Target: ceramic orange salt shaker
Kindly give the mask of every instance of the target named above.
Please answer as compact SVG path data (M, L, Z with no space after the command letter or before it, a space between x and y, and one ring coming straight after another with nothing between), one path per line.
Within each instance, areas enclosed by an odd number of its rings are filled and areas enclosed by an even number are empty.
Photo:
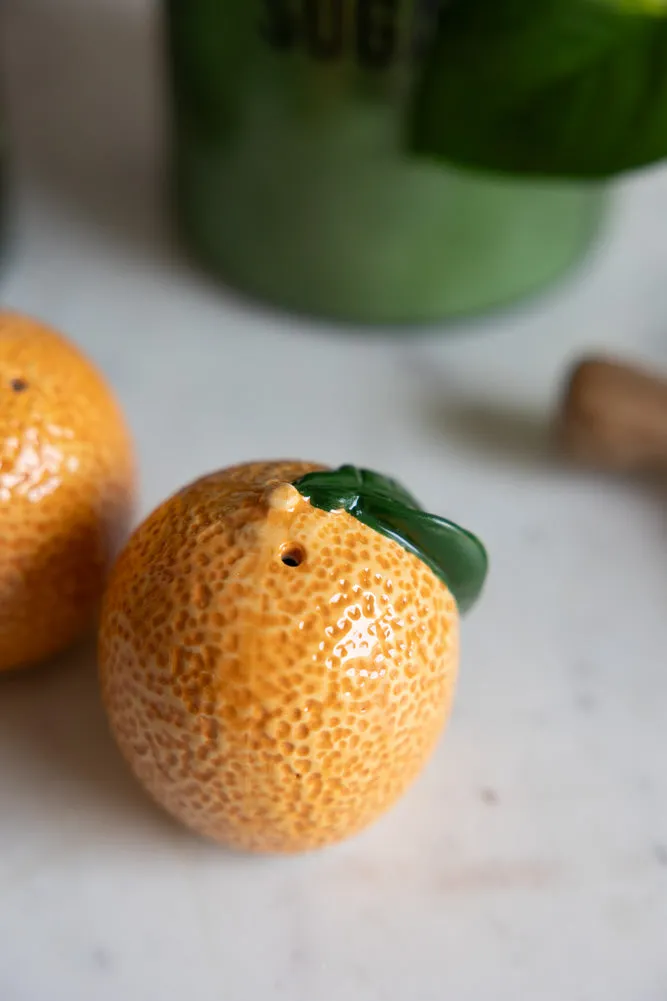
M57 653L79 637L90 625L98 608L110 563L129 531L134 495L134 464L130 437L118 405L103 377L75 346L57 332L31 318L7 312L0 312L0 671L26 666Z
M245 851L292 853L336 843L372 823L401 796L426 763L449 714L458 667L460 612L474 603L488 570L485 550L476 538L449 521L427 514L398 483L376 473L347 466L334 471L299 461L243 464L199 479L166 501L136 530L116 565L105 599L100 640L100 665L103 696L116 740L139 780L158 802L196 832Z

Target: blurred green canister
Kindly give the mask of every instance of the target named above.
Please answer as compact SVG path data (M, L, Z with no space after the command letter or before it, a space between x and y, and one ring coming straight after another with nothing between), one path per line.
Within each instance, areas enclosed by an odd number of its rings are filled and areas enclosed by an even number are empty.
M166 0L171 81L175 197L181 232L198 257L230 284L287 309L348 321L406 323L445 319L505 304L536 290L559 275L580 257L596 232L605 201L599 185L517 178L458 169L409 154L406 140L413 90L425 58L438 2L433 0Z

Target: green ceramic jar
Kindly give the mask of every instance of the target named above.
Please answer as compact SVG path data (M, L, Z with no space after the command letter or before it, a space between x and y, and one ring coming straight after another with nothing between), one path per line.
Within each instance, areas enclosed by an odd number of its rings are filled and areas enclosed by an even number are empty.
M414 82L420 71L433 3L415 0L171 0L167 4L173 111L173 138L176 202L180 227L191 249L228 283L281 307L349 322L415 323L461 316L507 303L534 292L563 273L586 251L598 228L605 203L604 188L596 183L523 179L456 168L409 154L406 133Z

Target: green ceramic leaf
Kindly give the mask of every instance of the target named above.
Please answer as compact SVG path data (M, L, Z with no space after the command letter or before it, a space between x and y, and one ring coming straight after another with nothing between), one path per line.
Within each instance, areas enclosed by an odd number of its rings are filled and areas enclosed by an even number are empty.
M451 0L443 6L434 44L416 91L411 126L411 143L416 152L470 167L520 174L580 178L602 178L653 163L667 156L667 4L662 0Z
M297 489L314 506L326 511L345 510L364 524L393 540L427 564L445 583L455 597L461 611L465 612L475 603L482 589L488 569L488 559L483 545L476 537L448 520L426 513L412 496L396 481L373 471L346 465L338 469L310 473L295 482Z

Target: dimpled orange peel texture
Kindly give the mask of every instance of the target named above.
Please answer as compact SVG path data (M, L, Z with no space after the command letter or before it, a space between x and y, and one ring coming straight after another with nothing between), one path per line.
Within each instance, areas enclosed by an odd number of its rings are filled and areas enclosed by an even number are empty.
M440 579L414 555L343 511L331 513L312 507L291 483L319 466L297 462L244 464L200 479L165 502L137 529L116 565L105 599L100 640L100 665L104 701L120 748L144 787L173 815L201 834L240 850L289 853L325 846L357 833L392 805L425 765L448 716L458 667L458 611L454 599Z
M2 546L0 550L0 671L28 665L58 653L81 635L95 618L110 563L131 525L134 473L131 442L121 412L103 378L72 344L49 328L29 318L0 311L0 516L2 520Z

